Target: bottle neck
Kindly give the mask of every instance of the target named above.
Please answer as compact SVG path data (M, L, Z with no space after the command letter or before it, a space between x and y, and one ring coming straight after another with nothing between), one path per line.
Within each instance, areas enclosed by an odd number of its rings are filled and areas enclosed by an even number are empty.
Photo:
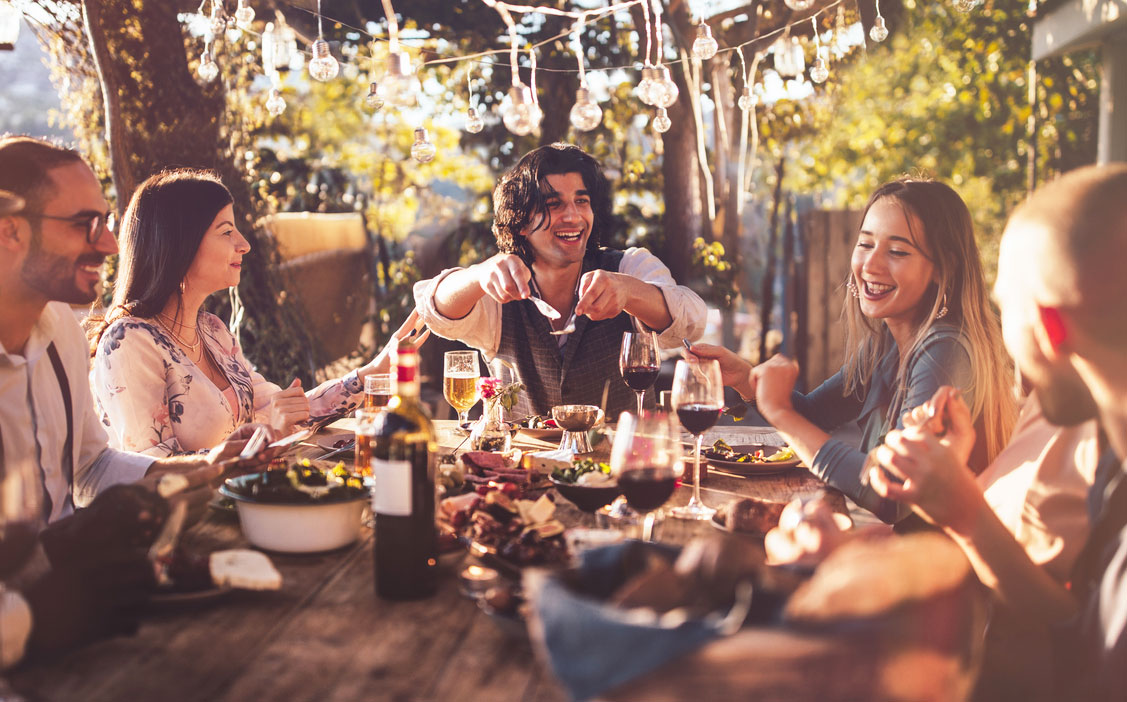
M393 374L393 383L392 390L395 395L402 398L418 399L420 392L420 385L417 370L417 355L413 353L399 354L396 359L396 363Z

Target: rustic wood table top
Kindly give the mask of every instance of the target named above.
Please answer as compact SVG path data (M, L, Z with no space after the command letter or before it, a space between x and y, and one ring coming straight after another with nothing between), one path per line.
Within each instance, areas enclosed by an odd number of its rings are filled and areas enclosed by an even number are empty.
M139 700L187 701L258 700L411 700L554 701L568 698L547 669L535 658L527 640L502 629L458 592L457 574L462 565L445 566L438 594L418 602L386 602L374 593L372 531L366 528L358 542L340 551L314 555L271 555L285 580L281 591L269 593L230 591L209 600L163 605L145 614L136 635L102 641L62 656L53 662L25 666L10 675L12 686L31 700L81 700L85 702ZM802 469L752 479L713 472L703 483L704 500L715 507L742 494L780 500L821 490L824 485ZM211 511L184 534L184 545L197 552L248 546L233 514ZM709 524L668 519L656 538L676 543L714 531ZM593 519L558 498L560 519L569 525L591 524ZM452 450L462 439L451 422L436 422L441 445ZM770 432L770 428L724 428L748 436ZM691 492L682 486L669 504L686 503ZM551 446L518 437L518 444L534 450ZM313 445L302 448L305 455L319 455L325 451Z

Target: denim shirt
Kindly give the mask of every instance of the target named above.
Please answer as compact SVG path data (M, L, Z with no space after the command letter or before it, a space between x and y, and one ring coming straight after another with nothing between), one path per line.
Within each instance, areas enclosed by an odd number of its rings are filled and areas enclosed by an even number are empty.
M887 432L894 428L903 428L902 413L928 401L940 386L950 385L961 389L968 404L973 404L972 370L969 343L956 326L946 323L936 323L908 359L906 390L894 407L899 351L895 345L879 360L872 378L859 393L846 396L844 368L807 395L795 392L792 399L795 410L823 430L829 432L854 420L863 432L860 450L836 439L829 439L815 455L811 471L887 523L895 523L909 515L910 509L907 505L883 498L861 480L867 452L879 444Z

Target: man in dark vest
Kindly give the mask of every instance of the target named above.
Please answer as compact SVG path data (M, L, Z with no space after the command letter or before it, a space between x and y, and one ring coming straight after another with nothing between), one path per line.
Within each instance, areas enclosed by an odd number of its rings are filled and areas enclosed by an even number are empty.
M635 394L621 381L618 359L623 332L653 330L661 347L674 348L685 338L695 342L703 333L707 309L700 297L674 281L667 267L645 249L612 250L600 246L610 223L612 200L609 185L598 162L576 146L557 143L529 152L501 178L494 191L494 233L500 253L468 268L447 269L435 278L415 285L416 306L432 332L479 349L489 362L499 358L515 367L526 389L513 412L518 416L549 413L553 406L563 404L600 404L605 381L611 381L606 413L612 418L635 407ZM540 298L558 312L558 319L549 319L531 298ZM575 331L559 335L572 324ZM647 393L647 404L652 405L652 393Z

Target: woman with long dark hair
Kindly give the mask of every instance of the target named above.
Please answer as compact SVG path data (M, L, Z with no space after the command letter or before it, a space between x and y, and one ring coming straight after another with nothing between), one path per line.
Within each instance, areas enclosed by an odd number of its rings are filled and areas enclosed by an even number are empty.
M970 215L960 196L947 185L932 180L900 179L880 186L867 203L852 257L845 299L846 351L844 368L806 396L793 390L799 369L793 361L779 355L754 368L728 350L716 346L693 345L694 354L720 359L724 380L746 398L756 398L760 412L779 431L813 472L889 523L908 514L908 507L880 497L861 480L867 451L878 445L889 430L902 427L902 414L929 400L938 388L947 384L960 389L976 421L977 441L969 466L981 472L1006 443L1016 420L1012 367L1003 347L997 316L990 306ZM863 430L860 450L830 437L827 432L854 420Z
M387 366L386 354L381 354L366 366L305 393L297 380L284 389L266 380L246 360L238 342L219 318L200 309L210 294L239 285L243 257L251 247L236 227L232 195L217 177L206 172L180 169L149 177L134 193L121 224L119 270L108 314L89 325L94 361L91 376L92 388L114 447L160 456L209 448L245 422L265 422L284 432L299 423L319 420L353 409L362 399L364 376ZM413 330L418 316L413 315L395 336L401 337Z

